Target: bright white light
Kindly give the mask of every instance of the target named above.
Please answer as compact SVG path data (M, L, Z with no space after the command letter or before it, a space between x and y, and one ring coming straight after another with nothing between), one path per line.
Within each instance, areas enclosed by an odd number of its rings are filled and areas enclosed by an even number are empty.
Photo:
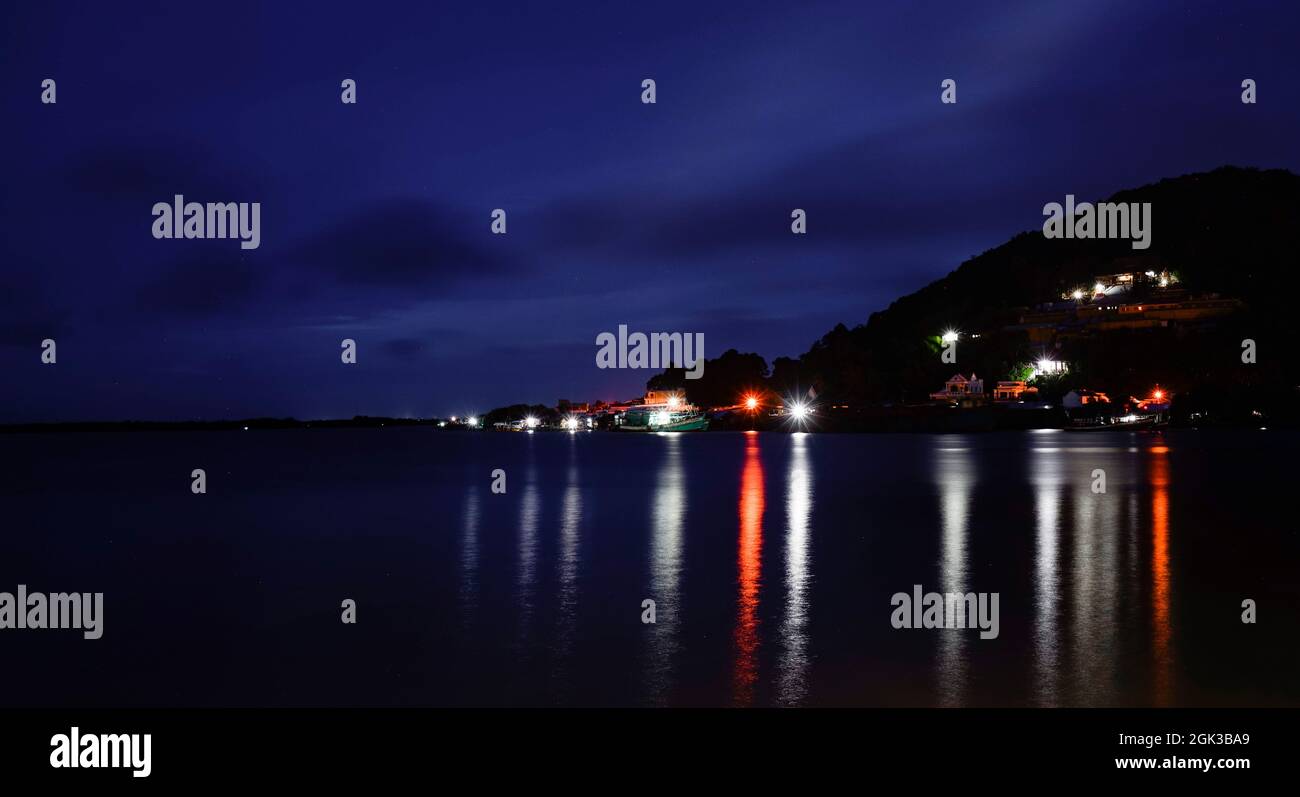
M680 401L678 397L674 395L675 396L669 396L667 403L669 407L677 407Z
M1099 294L1105 292L1105 287L1102 283L1098 282L1094 285L1094 294Z
M959 337L959 333L953 330L947 330L942 336L942 341L945 343L952 343L957 341Z
M525 420L526 426L530 428L534 428L538 426L539 422L537 418L533 416L528 416Z
M457 416L451 416L450 421L453 423L457 422Z
M470 416L467 420L467 424L470 426L477 426L479 420L474 416Z
M1168 285L1168 279L1166 278L1162 278L1159 283L1161 288L1162 287L1167 287Z
M438 425L441 428L446 426L446 422L439 422Z
M791 416L797 420L802 420L806 418L809 412L808 406L800 402L795 402L790 409Z
M565 418L564 425L565 428L571 431L578 429L578 423L577 419L573 417Z
M1072 293L1072 297L1076 300L1079 300L1083 298L1083 294L1082 290L1077 289Z

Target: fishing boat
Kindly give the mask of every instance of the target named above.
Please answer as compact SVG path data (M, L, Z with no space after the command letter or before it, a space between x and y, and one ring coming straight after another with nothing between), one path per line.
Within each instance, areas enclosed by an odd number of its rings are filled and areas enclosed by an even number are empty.
M1077 391L1066 396L1067 430L1082 431L1107 430L1134 430L1162 428L1169 424L1170 395L1157 387L1147 399L1130 398L1123 409L1113 408L1105 394L1086 391ZM1082 401L1071 400L1072 395L1076 400L1080 393L1085 394ZM1100 397L1100 401L1096 400L1088 401L1089 396Z
M643 404L628 409L618 421L615 427L619 431L642 432L671 432L702 431L708 429L709 419L700 409L688 403L677 393L666 391L649 391Z
M1162 413L1148 414L1129 413L1124 415L1069 415L1065 430L1070 431L1093 431L1108 430L1115 431L1149 429L1167 426L1167 419Z

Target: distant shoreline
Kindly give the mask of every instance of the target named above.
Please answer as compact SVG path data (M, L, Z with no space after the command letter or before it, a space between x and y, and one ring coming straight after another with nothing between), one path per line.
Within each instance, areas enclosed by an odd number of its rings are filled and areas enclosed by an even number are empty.
M918 414L894 412L871 418L823 416L808 424L797 428L769 422L753 424L743 416L722 420L701 433L759 431L786 433L799 431L819 433L968 433L1054 429L1063 431L1065 426L1046 413L1035 412L993 413L977 410L941 410L937 408L910 408L929 410ZM16 423L0 424L0 434L64 434L94 432L252 431L323 429L429 428L440 431L462 431L495 432L510 431L478 427L472 430L456 420L437 418L399 418L359 416L349 419L328 419L310 420L265 418L203 421L100 421ZM1225 429L1295 428L1295 417L1286 417L1246 423L1224 417L1215 422L1175 422L1159 428L1188 429L1214 428ZM568 430L545 427L538 432L563 432ZM1145 430L1116 428L1112 430L1130 433ZM583 431L611 431L607 426Z
M296 419L255 419L200 421L115 421L47 422L0 424L0 433L60 433L114 431L224 431L298 429L406 427L424 426L438 428L438 423L446 423L446 419L416 419L364 417L349 419L300 420Z

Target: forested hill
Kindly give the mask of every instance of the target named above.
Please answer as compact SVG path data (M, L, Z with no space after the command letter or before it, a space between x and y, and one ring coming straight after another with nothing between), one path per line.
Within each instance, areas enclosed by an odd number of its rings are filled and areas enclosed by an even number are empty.
M1155 380L1183 390L1200 389L1228 380L1245 386L1295 387L1300 358L1288 354L1285 329L1295 323L1288 312L1300 289L1300 177L1287 171L1222 167L1211 172L1185 175L1117 193L1105 201L1151 204L1151 245L1135 251L1128 240L1047 239L1038 228L964 262L950 274L872 314L863 325L835 327L797 359L779 358L769 368L760 356L730 352L706 363L704 379L691 383L672 370L652 378L651 386L683 386L697 402L714 405L729 403L741 387L763 387L786 395L814 387L820 395L842 401L920 401L955 371L974 372L991 380L1009 378L1017 367L1044 354L1022 334L1009 330L1031 307L1055 300L1074 287L1091 285L1097 275L1146 270L1175 272L1189 295L1216 294L1242 299L1245 309L1237 316L1193 333L1181 328L1111 334L1053 355L1072 360L1073 381L1123 393ZM937 337L949 328L964 333L956 366L940 362ZM1256 340L1261 354L1255 368L1241 366L1242 336ZM1065 196L1044 198L1061 203Z

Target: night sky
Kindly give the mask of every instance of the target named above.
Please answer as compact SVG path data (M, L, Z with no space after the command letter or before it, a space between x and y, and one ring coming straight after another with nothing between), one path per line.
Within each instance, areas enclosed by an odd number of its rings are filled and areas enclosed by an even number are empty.
M1228 164L1300 170L1300 11L1295 4L1094 2L868 3L433 3L290 3L4 4L0 58L4 180L0 261L0 422L83 420L454 415L511 403L634 397L652 371L596 369L596 336L624 324L642 331L704 332L708 357L730 348L795 357L839 321L851 325L1021 231L1041 228L1043 204L1073 193L1089 200L1160 179ZM197 202L261 202L261 248L245 251L233 240L154 240L151 207L180 193ZM808 210L808 235L790 234L791 209ZM490 212L508 211L508 235L490 235ZM341 339L358 341L358 365L340 363ZM40 341L57 340L58 365L40 364ZM1259 104L1240 103L1242 79L1257 80ZM957 80L958 104L940 104L942 79ZM42 79L57 80L57 105L40 103ZM358 104L340 102L342 79L357 80ZM657 104L640 103L642 79L657 80Z

